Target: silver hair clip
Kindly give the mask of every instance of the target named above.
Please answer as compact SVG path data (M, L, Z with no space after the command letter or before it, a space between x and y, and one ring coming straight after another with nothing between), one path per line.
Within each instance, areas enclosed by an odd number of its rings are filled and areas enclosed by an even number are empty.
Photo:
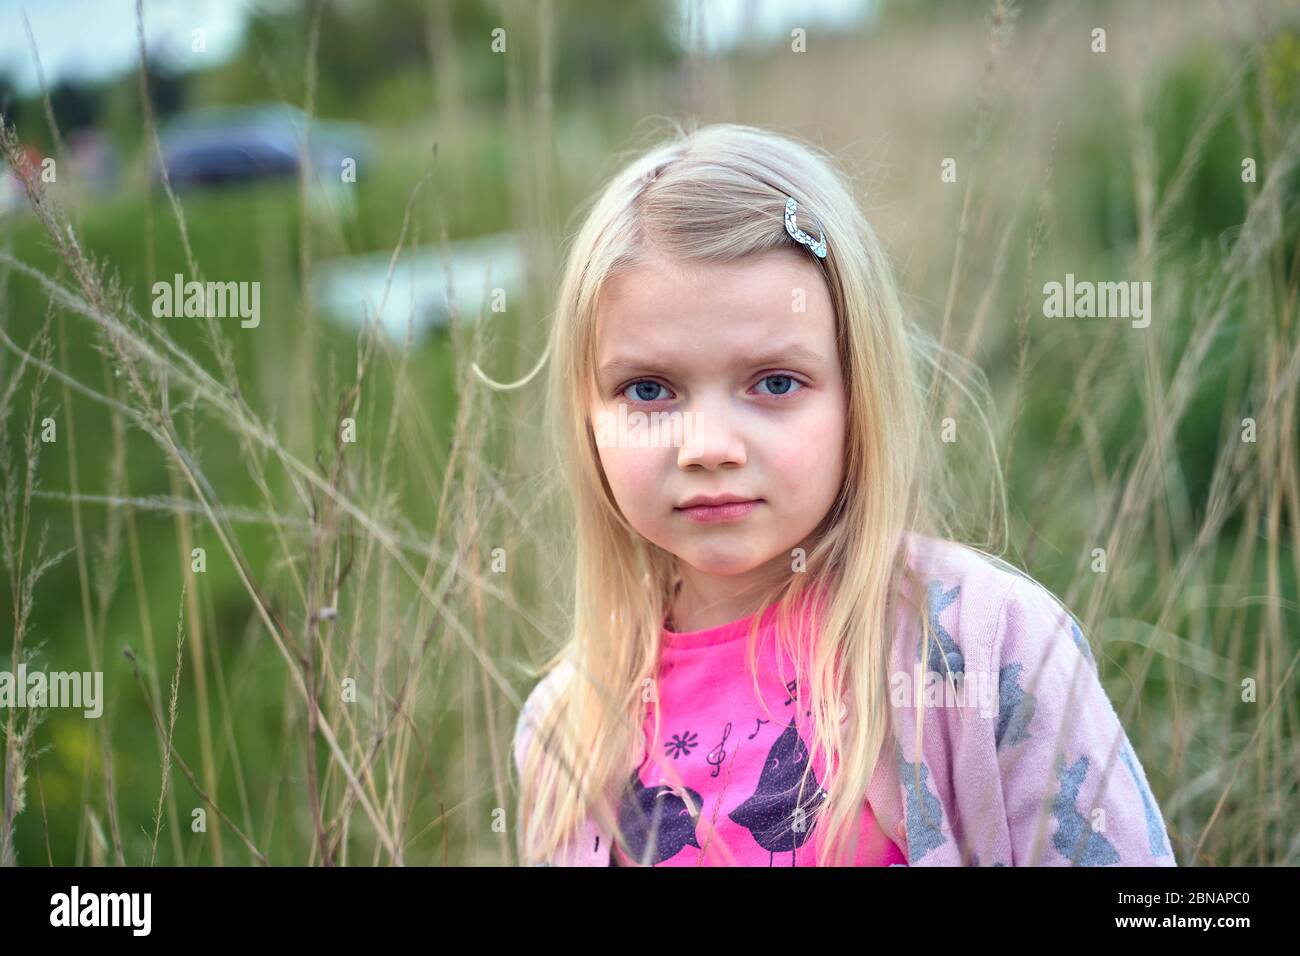
M790 236L798 242L805 245L817 256L824 259L827 254L827 248L825 240L824 229L818 218L818 224L820 235L819 240L814 240L812 236L797 227L795 218L797 209L797 203L793 197L787 197L785 209L785 227Z

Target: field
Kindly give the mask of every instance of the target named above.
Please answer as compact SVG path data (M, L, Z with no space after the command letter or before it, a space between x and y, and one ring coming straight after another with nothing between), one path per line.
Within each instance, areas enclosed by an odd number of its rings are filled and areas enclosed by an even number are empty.
M1282 2L1244 5L1239 17L1219 3L1007 4L930 4L859 32L809 34L805 54L784 43L632 69L605 88L551 93L545 45L575 24L520 7L509 22L517 54L499 58L505 99L490 105L394 85L388 114L370 118L378 149L345 196L314 181L170 193L144 176L155 127L142 108L124 182L108 195L28 170L30 209L0 219L0 419L1 668L104 672L102 717L67 709L5 708L0 863L506 865L515 861L511 731L534 667L563 640L566 536L538 437L538 381L508 391L483 384L523 379L541 354L564 250L593 187L666 129L662 117L765 125L821 143L843 162L897 266L910 317L929 328L987 401L996 448L962 437L951 446L969 537L993 540L1076 610L1166 818L1179 865L1295 865L1300 858L1296 665L1300 658L1300 321L1300 23ZM503 312L455 315L448 327L405 341L324 317L308 281L318 263L348 255L442 246L502 230L521 236L530 275ZM154 317L152 284L174 274L260 284L261 322ZM1043 285L1076 280L1151 283L1150 321L1044 315ZM304 109L314 112L312 77L333 65L303 42ZM969 411L965 395L938 393L933 422ZM400 305L408 289L395 269L390 293ZM1106 52L1094 52L1096 24L1106 24ZM1005 509L990 475L1005 474Z

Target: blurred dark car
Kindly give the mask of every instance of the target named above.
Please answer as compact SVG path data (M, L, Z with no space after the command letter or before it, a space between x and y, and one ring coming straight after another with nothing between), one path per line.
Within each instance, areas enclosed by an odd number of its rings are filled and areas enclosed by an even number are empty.
M243 107L219 107L191 110L170 120L159 133L162 156L171 183L177 187L227 184L298 175L302 131L306 124L306 113L288 104L274 103ZM313 119L309 127L308 154L317 176L338 178L344 159L351 158L361 168L371 153L369 133L359 124ZM154 180L161 180L161 172L155 160Z

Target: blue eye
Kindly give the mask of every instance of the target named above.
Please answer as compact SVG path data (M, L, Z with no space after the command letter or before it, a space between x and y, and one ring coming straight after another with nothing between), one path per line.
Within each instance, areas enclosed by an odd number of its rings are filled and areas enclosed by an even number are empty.
M619 394L634 402L652 402L664 400L672 397L671 392L663 385L652 380L640 380L627 385ZM793 376L785 374L770 374L760 380L760 384L769 382L769 391L760 393L775 397L782 397L793 394L805 386ZM668 394L661 395L660 390Z
M660 400L655 390L662 389L667 390L659 383L649 380L643 380L629 384L620 394L634 393L629 399L636 401L650 402Z
M769 382L774 383L771 387L771 391L767 393L776 396L788 395L798 388L803 388L802 384L789 375L779 374L772 374L764 377L760 382Z

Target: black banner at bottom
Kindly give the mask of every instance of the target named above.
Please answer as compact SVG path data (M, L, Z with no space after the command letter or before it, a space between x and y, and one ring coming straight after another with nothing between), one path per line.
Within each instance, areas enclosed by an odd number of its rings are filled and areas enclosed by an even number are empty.
M895 920L941 939L968 920L984 934L995 924L1028 942L1039 929L1076 939L1174 932L1181 940L1193 933L1228 944L1237 933L1283 928L1282 906L1292 904L1292 872L1281 868L1199 869L968 869L894 868L851 871L847 868L702 869L655 875L628 869L537 868L310 869L306 868L152 869L12 869L0 872L0 920L7 945L34 936L127 944L149 940L212 944L275 940L303 944L373 943L393 933L410 932L436 946L448 932L463 946L463 933L483 932L485 944L518 936L533 944L540 935L587 937L600 924L644 933L645 917L668 930L694 923L770 933L816 913L850 931Z

